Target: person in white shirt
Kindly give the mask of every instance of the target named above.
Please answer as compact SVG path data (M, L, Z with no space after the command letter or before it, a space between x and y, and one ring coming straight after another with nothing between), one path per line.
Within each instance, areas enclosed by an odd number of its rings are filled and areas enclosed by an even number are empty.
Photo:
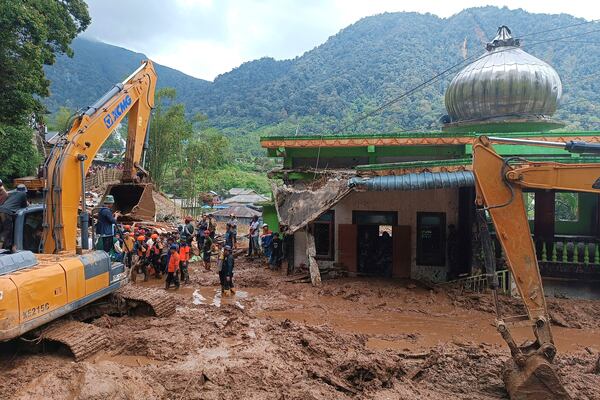
M247 256L249 257L255 255L259 255L260 248L259 241L259 237L260 233L259 230L259 226L258 216L254 216L250 225L249 234L249 245L248 252Z

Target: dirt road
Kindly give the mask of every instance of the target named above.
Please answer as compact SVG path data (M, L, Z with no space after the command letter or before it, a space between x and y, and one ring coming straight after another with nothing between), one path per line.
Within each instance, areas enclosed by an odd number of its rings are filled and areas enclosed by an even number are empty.
M321 288L286 282L287 277L239 259L236 266L237 295L233 298L221 298L215 272L204 273L192 266L192 284L172 292L178 302L177 314L169 318L104 316L92 323L107 330L111 340L110 346L92 358L78 363L62 353L29 354L13 343L0 347L0 399L445 399L507 399L500 375L502 363L509 355L492 325L493 316L490 298L479 295L464 295L444 290L431 291L408 282L389 282L378 280L341 279L324 282ZM600 301L551 300L550 306L555 323L554 332L559 351L557 368L571 395L577 399L600 399L600 371L593 369L600 350ZM503 298L502 306L505 311L519 312L518 301ZM528 329L517 332L524 339ZM161 281L150 281L149 285L162 285Z

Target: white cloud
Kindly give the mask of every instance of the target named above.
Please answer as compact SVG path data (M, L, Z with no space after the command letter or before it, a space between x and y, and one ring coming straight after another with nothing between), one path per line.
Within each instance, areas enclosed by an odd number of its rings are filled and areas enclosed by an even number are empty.
M600 3L587 0L514 0L494 1L458 0L450 1L422 0L231 0L88 0L93 21L85 35L143 53L160 63L204 79L212 79L217 75L228 71L244 62L265 56L270 56L279 59L295 57L319 45L346 26L364 17L385 12L407 11L428 12L443 17L448 17L468 7L491 5L525 9L531 12L556 13L567 13L587 19L600 19Z

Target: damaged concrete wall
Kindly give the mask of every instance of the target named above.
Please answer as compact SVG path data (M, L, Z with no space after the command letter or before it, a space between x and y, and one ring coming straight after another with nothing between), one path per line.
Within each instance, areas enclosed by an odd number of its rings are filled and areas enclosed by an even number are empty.
M446 280L447 267L416 265L417 227L417 212L446 212L446 225L457 224L458 212L458 189L439 189L437 190L394 192L352 192L330 209L335 210L335 258L334 262L338 262L339 256L337 238L339 237L338 230L339 224L352 224L352 211L398 211L398 225L411 225L411 276L416 279L422 279L437 282ZM304 231L294 234L295 255L295 265L306 264L306 242ZM319 261L320 266L324 263Z
M343 198L352 190L347 186L348 176L338 175L332 176L324 176L317 181L308 183L298 182L293 185L286 185L273 188L274 197L279 220L281 225L285 226L288 233L293 233L301 229Z
M446 212L446 224L457 224L458 210L458 189L437 189L439 190L379 192L356 192L351 194L332 208L335 212L336 226L335 234L338 235L338 224L352 224L352 211L388 211L392 210L398 212L398 225L411 225L411 277L418 279L424 279L432 281L446 281L447 267L429 266L416 266L417 226L417 212ZM336 262L338 256L336 250Z
M352 224L352 211L388 211L392 210L398 212L398 225L411 225L411 277L418 279L424 279L434 281L442 281L446 280L447 267L429 266L416 266L417 212L446 212L446 225L457 223L458 211L458 189L437 189L439 190L379 192L356 192L351 194L332 208L335 212L336 226L335 234L338 235L338 224ZM336 262L338 256L336 250Z

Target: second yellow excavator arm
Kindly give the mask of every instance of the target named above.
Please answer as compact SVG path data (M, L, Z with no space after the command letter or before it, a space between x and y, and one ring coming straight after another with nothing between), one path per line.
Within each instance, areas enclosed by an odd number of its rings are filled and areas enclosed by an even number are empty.
M513 139L489 138L482 136L473 144L473 168L476 184L476 202L480 209L488 212L494 224L497 238L503 247L507 264L527 312L525 319L530 321L535 335L536 340L525 348L516 344L510 333L509 326L521 318L498 319L498 329L509 345L519 373L507 374L505 379L511 398L516 398L532 389L532 382L551 398L562 399L568 397L558 382L558 378L550 373L550 366L544 367L544 362L551 362L556 352L550 326L550 322L537 260L535 246L531 236L523 193L524 188L600 193L600 164L564 164L552 162L532 162L519 158L504 159L494 151L490 141L496 140L503 143L526 144L542 146L561 147L574 152L596 152L600 150L598 145L577 142L565 143L547 143Z
M124 165L123 182L133 181L138 169L147 135L151 111L154 105L154 98L157 76L151 61L145 60L140 67L121 83L116 85L93 105L78 115L69 130L58 141L47 160L45 166L46 184L43 247L44 253L54 253L65 250L75 250L77 229L78 209L82 193L82 182L92 161L102 145L122 120L128 115L128 132Z

